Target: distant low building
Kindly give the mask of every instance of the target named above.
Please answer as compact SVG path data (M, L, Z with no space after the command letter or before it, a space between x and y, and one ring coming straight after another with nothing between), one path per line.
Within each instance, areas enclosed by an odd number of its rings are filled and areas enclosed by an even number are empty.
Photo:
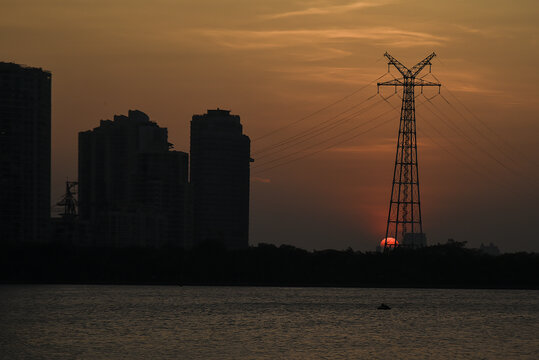
M190 187L188 181L188 154L180 151L171 151L166 128L161 128L144 113L137 110L130 110L128 116L115 115L113 120L102 120L99 127L79 133L79 203L80 219L89 221L93 230L94 245L125 247L131 246L144 247L158 247L166 245L190 247L192 243L192 217Z
M496 246L491 242L489 245L484 245L482 242L479 248L479 251L488 255L495 256L501 255L498 247Z
M424 233L406 233L403 238L402 243L399 245L404 246L410 248L419 248L427 246L427 241L426 234Z

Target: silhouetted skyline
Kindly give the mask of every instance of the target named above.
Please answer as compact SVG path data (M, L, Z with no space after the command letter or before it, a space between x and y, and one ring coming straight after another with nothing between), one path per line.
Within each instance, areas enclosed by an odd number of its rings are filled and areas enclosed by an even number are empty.
M398 110L375 119L393 106L400 107L399 95L390 88L380 90L387 102L376 96L359 107L361 102L376 94L375 80L388 69L382 56L386 50L405 63L411 63L434 50L438 56L434 61L435 75L443 83L442 96L426 101L435 94L427 90L416 99L423 224L430 242L442 242L449 238L467 242L473 247L492 242L502 251L539 250L534 229L538 217L537 200L539 126L536 120L538 93L535 68L538 7L534 1L512 2L408 2L400 1L365 3L343 0L327 3L316 1L261 2L227 1L133 3L128 1L55 3L33 0L5 3L1 9L3 60L49 69L53 72L52 121L52 203L56 203L64 191L66 178L77 179L77 132L95 127L96 120L140 108L169 132L169 139L179 151L189 152L189 122L192 116L219 107L241 115L243 127L252 140L251 226L251 243L287 243L308 249L339 248L372 249L383 239L398 125ZM366 134L326 149L332 144L366 130L372 124L380 126ZM349 95L344 100L304 120L297 121ZM301 160L265 171L261 170L304 156ZM282 131L263 138L266 134L287 125ZM369 120L374 121L363 128L353 128ZM297 141L284 141L295 136L305 136ZM358 110L357 117L346 120ZM329 139L342 133L335 141Z
M79 198L80 220L88 223L91 232L89 245L127 247L131 246L150 247L170 246L185 247L192 246L193 237L191 191L188 181L188 153L171 150L172 144L168 142L167 130L150 120L149 116L138 110L129 110L128 115L115 115L113 120L101 120L99 127L79 133Z
M84 246L134 247L175 247L190 248L196 244L208 241L217 241L229 249L248 248L249 208L249 188L250 142L248 136L243 133L239 115L231 115L228 110L209 110L205 115L194 115L191 124L191 154L171 150L174 145L168 142L167 129L150 120L150 116L139 110L129 110L128 115L115 115L113 120L101 120L99 127L79 133L79 162L78 191L79 219L63 219L63 223L70 220L87 230L87 234L71 241L71 245ZM59 240L54 233L52 241Z

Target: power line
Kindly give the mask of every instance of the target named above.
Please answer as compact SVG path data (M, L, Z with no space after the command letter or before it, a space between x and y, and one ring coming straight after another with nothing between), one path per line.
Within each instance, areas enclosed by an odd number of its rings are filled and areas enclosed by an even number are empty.
M347 142L360 136L365 134L390 122L394 120L393 118L389 118L383 122L372 127L364 131L347 138L343 140L326 147L310 153L305 155L298 158L292 159L283 163L277 164L268 168L262 169L255 173L255 175L268 171L277 167L283 166L288 164L322 152Z
M512 146L509 143L484 121L467 107L450 89L446 87L446 91L472 116L492 134L496 137L498 141L496 144L499 145L501 143L507 150L516 152L520 155L521 159L523 159L530 164L536 167L539 167L539 164L533 161L527 157L528 155L523 153L519 151L519 149ZM504 155L514 161L516 160L507 154ZM495 147L499 149L498 146Z
M481 131L466 117L451 103L448 101L446 97L441 94L440 93L441 98L463 119L485 140L493 145L495 149L497 149L501 154L505 156L510 160L514 161L511 157L504 153L493 140L489 138Z
M371 109L375 106L379 104L382 100L374 103L363 109L361 109L345 117L332 122L324 126L317 128L313 128L301 134L296 135L286 140L255 153L256 154L264 153L277 148L281 148L280 152L281 151L292 147L305 142L314 138L327 132L327 130L332 130L358 117L362 113L367 111ZM260 156L258 156L257 160L268 157L274 155L271 153ZM286 144L290 144L287 146L281 147ZM296 141L296 140L304 139L300 141Z
M535 167L539 168L539 163L534 161L529 158L529 154L525 154L517 148L508 143L503 136L498 133L484 121L467 106L445 85L445 90L473 117L485 128L498 139L495 143L489 138L486 140L493 144L496 149L506 157L512 161L517 162L520 160L526 162L531 165ZM506 151L517 153L520 157L516 159L508 153L501 150L500 146L504 146ZM436 59L443 67L447 69L447 67L440 59ZM478 131L482 137L486 137L486 135L480 131ZM432 73L432 77L437 80L437 77ZM468 121L467 119L464 120Z
M504 182L498 180L498 177L492 174L492 173L489 169L485 167L483 163L479 161L474 158L469 158L472 159L474 164L470 164L451 151L440 143L435 140L432 136L427 133L423 127L419 132L422 135L424 135L428 138L435 144L455 159L459 163L463 165L468 169L483 179L486 179L495 185L506 190L510 191L514 194L521 196L525 194L522 192L515 191L515 187L511 186ZM457 146L440 132L439 130L430 123L427 123L429 127L435 130L442 138L452 145L452 148L458 149L462 151L462 149ZM485 173L480 172L477 167L484 168L482 169L487 171ZM464 151L465 157L467 155Z
M459 129L459 135L463 136L472 146L474 146L492 160L504 168L509 171L514 171L514 170L510 168L503 162L482 147L479 143L475 142L460 129L455 123L451 123L455 126L455 128ZM447 121L451 122L450 118L442 112L442 116L437 116L440 118L445 117ZM441 97L449 104L450 104L441 93L440 96ZM428 102L436 108L435 104L431 101Z
M396 109L394 108L382 113L375 117L361 123L344 132L338 134L303 148L295 151L286 155L281 156L281 157L266 161L260 164L255 164L254 168L259 168L268 165L268 164L277 162L290 157L294 156L307 150L311 149L335 139L346 135L353 131L358 129L376 120L390 112Z
M457 155L451 151L439 142L435 140L432 136L425 131L424 127L417 131L422 135L425 135L432 142L443 150L454 158L458 162L462 164L467 168L476 174L482 177L484 175L478 171L475 167L469 164L468 162L464 161ZM455 144L450 141L446 138L445 138L441 132L430 124L428 125L433 129L445 140L449 142L455 147Z
M265 134L252 140L253 141L257 141L262 139L273 135L291 126L301 122L317 114L322 112L343 101L349 98L363 90L382 78L388 74L386 73L373 80L349 94L321 108L297 120L280 127Z
M280 157L272 160L269 160L260 164L255 164L254 168L264 166L270 163L273 163L281 160L295 155L304 151L315 147L332 140L350 133L352 131L362 127L367 124L374 121L388 113L396 108L392 108L392 109L385 112L377 116L359 124L354 127L329 138L313 144L302 149Z
M428 110L440 120L449 128L462 137L472 145L477 146L476 141L471 137L455 123L443 112L440 110L438 108L432 101L434 97L441 96L441 94L436 94L433 98L428 98L422 94L425 100L421 105L425 105L425 108ZM434 110L432 110L426 106L428 104L433 107ZM439 114L437 113L439 110Z
M436 111L436 112L426 106L424 108L428 110L439 119L445 123L448 127L456 133L461 136L469 143L477 149L483 153L489 158L509 172L513 176L525 177L524 170L518 166L515 162L510 159L512 166L510 166L495 156L489 151L484 148L478 143L471 139L456 123L452 122L450 118L445 113L438 109L436 105L428 98L424 98L428 101L421 103L426 105L427 103L431 105ZM443 95L440 94L440 97L444 98ZM516 174L516 172L520 173L520 176ZM438 111L441 115L437 114ZM449 126L450 123L453 126ZM458 146L455 148L459 148ZM470 156L469 154L466 155Z
M272 145L267 146L255 152L254 155L259 154L265 152L269 149L287 143L296 139L297 138L316 130L319 126L330 122L345 113L364 104L376 96L375 94L366 99L347 108L343 111L319 123L314 125L307 130L299 133L300 134L293 135L278 142Z
M441 131L435 126L433 122L425 122L426 125L434 130L439 136L450 144L452 149L458 150L466 159L470 159L476 167L471 165L461 159L456 155L445 148L439 144L440 147L444 148L445 151L449 153L460 162L464 164L477 174L482 175L477 169L477 167L482 168L488 172L491 172L485 165L484 163L471 156L469 152L467 152L449 137L448 137ZM429 108L425 107L425 109L429 110L432 114L438 117L438 115ZM427 102L424 101L423 103L419 103L418 105L423 105ZM430 139L435 142L433 138Z

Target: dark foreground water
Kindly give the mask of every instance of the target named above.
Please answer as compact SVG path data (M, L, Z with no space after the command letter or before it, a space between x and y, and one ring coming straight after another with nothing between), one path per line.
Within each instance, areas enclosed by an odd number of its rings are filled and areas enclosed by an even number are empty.
M41 286L0 286L0 358L5 359L404 359L539 359L539 291L390 289L212 287L45 285ZM387 311L375 309L383 301L393 308Z

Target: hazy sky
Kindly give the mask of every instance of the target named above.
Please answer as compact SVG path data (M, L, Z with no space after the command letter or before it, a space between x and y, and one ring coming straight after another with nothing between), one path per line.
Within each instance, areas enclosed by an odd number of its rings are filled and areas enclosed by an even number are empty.
M366 100L377 92L374 80L388 71L382 56L386 50L410 67L435 50L432 72L443 83L442 94L428 102L423 95L416 98L423 225L430 243L445 242L449 237L475 245L492 241L504 251L539 250L539 208L539 78L537 69L539 4L535 1L360 1L150 0L0 0L0 60L42 67L53 73L52 199L60 197L66 177L77 178L77 132L98 126L99 121L135 108L144 111L160 125L169 128L169 139L178 150L188 151L190 116L219 106L241 116L245 131L251 138L254 161L251 197L251 242L287 243L309 249L336 248L373 249L385 233L399 115L400 99L394 95L385 103L379 96ZM340 123L278 147L283 139L306 134L314 125ZM359 92L303 121L297 120L362 88ZM264 138L258 138L295 121L293 125ZM359 116L346 120L343 116L359 110ZM425 96L436 96L436 90L425 89ZM267 169L300 157L305 158L271 169ZM394 90L386 87L381 93L388 97ZM374 126L379 127L365 134L360 133Z

